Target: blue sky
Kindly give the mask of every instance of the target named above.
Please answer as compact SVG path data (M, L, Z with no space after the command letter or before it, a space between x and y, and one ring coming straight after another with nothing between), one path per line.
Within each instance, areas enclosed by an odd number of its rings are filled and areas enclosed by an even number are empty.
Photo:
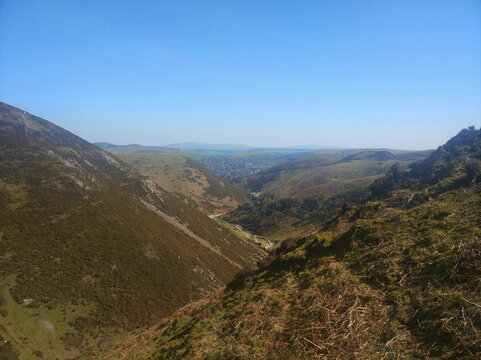
M240 143L264 146L314 144L353 147L432 148L452 137L460 128L481 123L481 1L473 0L425 0L255 1L98 1L0 0L0 100L45 118L91 141L159 145L176 142Z

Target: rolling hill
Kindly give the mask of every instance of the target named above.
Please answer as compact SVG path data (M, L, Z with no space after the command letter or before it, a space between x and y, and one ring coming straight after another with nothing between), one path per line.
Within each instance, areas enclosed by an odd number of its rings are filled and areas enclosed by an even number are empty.
M258 247L233 235L203 213L189 206L182 198L165 190L121 160L56 125L6 104L0 102L0 336L2 340L0 352L14 359L72 359L107 336L151 324L183 305L225 284L243 267L250 266L264 254Z
M293 236L304 236L337 213L345 203L363 201L369 193L368 187L376 179L384 174L395 164L406 165L413 161L427 157L432 151L411 152L395 150L374 150L324 149L322 155L313 155L297 160L285 162L246 178L243 183L252 191L261 192L251 197L251 201L243 204L224 216L225 220L237 224L254 233L269 237L275 243Z
M395 167L372 185L370 198L356 205L345 206L338 216L311 235L287 241L256 269L240 276L225 289L180 310L175 315L150 328L133 333L90 354L95 359L370 359L479 359L481 352L481 296L479 284L481 273L481 131L471 128L462 131L424 160L406 169Z
M224 213L234 209L241 203L246 201L247 197L245 192L242 188L235 186L224 180L203 165L181 154L117 154L120 158L134 167L142 174L149 177L160 186L169 191L178 193L193 201L194 205L204 212L209 214L213 213L215 214Z
M351 153L351 150L323 150L327 152L336 151L336 153L312 156L297 160L287 162L259 172L245 179L244 183L251 191L271 193L281 198L291 198L304 197L322 194L333 194L358 188L369 184L376 178L384 174L397 162L419 160L427 156L427 152L409 156L403 155L399 158L388 150L368 150ZM341 151L345 154L350 154L343 157L339 156Z
M338 157L321 155L285 163L258 173L246 179L247 187L253 191L270 193L282 198L291 197L304 197L319 194L332 194L369 184L377 177L382 176L397 160L390 158L381 160L370 158L360 159L352 158L344 161Z

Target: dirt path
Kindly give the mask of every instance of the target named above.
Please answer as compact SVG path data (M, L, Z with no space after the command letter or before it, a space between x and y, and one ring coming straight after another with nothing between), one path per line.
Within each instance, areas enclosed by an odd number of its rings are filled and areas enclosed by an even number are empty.
M255 235L245 230L242 226L236 224L232 224L236 227L236 229L242 232L247 236L253 241L256 243L258 243L262 244L262 242L258 240L258 238L261 239L265 240L267 242L267 246L261 246L266 250L272 248L273 244L270 239L264 236L259 235Z
M208 218L214 219L219 218L221 216L225 215L226 213L225 211L224 213L216 214L207 215L210 217Z

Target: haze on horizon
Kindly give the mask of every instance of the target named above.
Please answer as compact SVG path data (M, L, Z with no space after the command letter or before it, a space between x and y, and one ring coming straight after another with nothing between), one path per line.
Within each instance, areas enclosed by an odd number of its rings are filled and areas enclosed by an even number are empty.
M163 145L184 142L244 144L254 146L283 147L307 144L359 148L366 147L412 149L436 148L469 124L479 127L481 120L481 2L473 0L450 1L446 0L307 2L248 1L241 2L191 1L133 2L98 1L69 2L46 0L21 1L3 0L0 4L0 100L49 120L93 142L100 141L121 144Z

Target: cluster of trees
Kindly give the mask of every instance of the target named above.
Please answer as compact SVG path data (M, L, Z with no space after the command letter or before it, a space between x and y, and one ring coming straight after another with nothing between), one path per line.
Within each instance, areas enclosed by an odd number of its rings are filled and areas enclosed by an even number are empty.
M279 228L280 221L290 219L294 226L302 227L307 223L315 221L320 222L326 221L333 216L341 209L344 204L361 201L367 197L369 193L367 187L363 187L333 195L327 195L323 194L302 198L278 198L271 194L265 193L256 197L252 197L250 202L240 206L235 210L226 216L226 220L242 225L245 228L255 233L268 236Z

